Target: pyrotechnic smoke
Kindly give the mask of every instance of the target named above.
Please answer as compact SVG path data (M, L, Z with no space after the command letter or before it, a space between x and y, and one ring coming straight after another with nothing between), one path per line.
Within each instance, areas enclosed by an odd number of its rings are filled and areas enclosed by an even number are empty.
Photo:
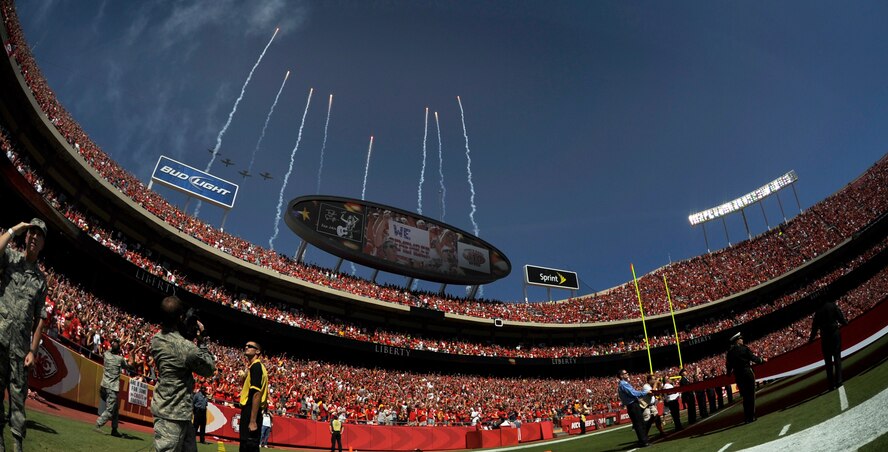
M269 241L269 247L273 252L274 248L273 243L279 234L279 226L283 205L283 198L286 187L287 187L289 178L293 170L295 156L301 141L305 121L309 108L313 91L311 87L307 100L306 106L302 118L298 134L297 141L291 152L288 170L284 177L283 183L279 195L279 200L277 205L276 216L274 224L274 232Z
M473 228L473 232L475 236L480 236L480 231L477 223L474 217L476 211L475 198L475 191L472 177L471 164L471 160L469 144L466 128L464 112L460 97L457 95L461 116L461 120L464 134L467 163L467 177L470 190L470 205L471 209L470 214L470 218Z
M225 124L218 134L216 139L216 143L211 154L211 157L206 167L205 172L209 172L221 146L222 138L227 130L237 109L239 103L242 99L246 89L256 68L257 68L274 39L280 28L276 28L273 35L264 48L255 64L250 71L246 80L242 87L239 97L236 100ZM195 209L194 216L197 217L199 215L202 203L199 200Z
M209 162L204 172L209 172L220 147L221 147L222 138L230 124L239 104L243 97L246 89L254 72L264 57L267 50L270 46L279 30L279 28L276 28L275 32L261 53L258 59L250 71L245 82L242 87L239 97L236 100L225 124L217 136L216 142Z
M328 104L328 108L324 131L324 137L322 147L320 154L320 162L318 170L317 180L317 184L316 193L320 193L321 178L324 162L325 151L328 133L328 129L331 113L333 98L333 94L330 94Z
M271 106L255 148L251 156L251 159L247 171L247 175L252 170L256 156L266 133L267 128L275 108L289 76L290 71L287 71L284 79ZM245 175L243 179L247 179Z
M371 135L370 139L365 167L365 171L364 175L361 196L362 201L365 199L366 187L368 177L370 162L372 151L373 141L374 137Z
M428 119L429 110L426 106L425 112L424 133L422 151L422 162L419 182L418 187L418 206L417 210L418 214L422 215L422 187L424 183L424 176L426 164L427 150Z
M372 149L374 137L372 135L370 138L365 167L365 171L364 175L361 196L362 201L365 199L366 187L369 172L370 160L372 153ZM356 268L354 264L350 262L351 270L351 274L354 275L356 274Z
M438 142L439 177L440 185L441 218L442 223L446 214L446 204L445 206L446 188L444 183L443 162L443 158L442 143L438 112L434 112L435 118Z

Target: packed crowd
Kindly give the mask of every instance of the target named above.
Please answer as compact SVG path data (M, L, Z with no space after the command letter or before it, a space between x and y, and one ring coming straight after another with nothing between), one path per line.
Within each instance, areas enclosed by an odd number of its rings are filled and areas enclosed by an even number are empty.
M8 55L13 56L42 111L68 143L99 176L149 212L186 234L239 259L296 278L353 294L390 302L479 317L543 323L582 323L611 321L635 317L637 302L633 284L629 283L589 296L558 302L517 304L486 300L471 300L429 293L412 292L403 288L379 285L360 278L298 263L287 257L219 230L185 213L145 187L138 179L117 164L92 141L56 98L40 72L26 42L11 1L3 0L0 7L10 40L4 44ZM676 308L683 309L718 300L750 288L788 272L842 242L888 209L888 158L884 157L863 175L839 191L778 228L724 250L668 265L639 278L639 288L649 316L670 312L662 278L668 279Z
M519 420L528 421L557 417L572 412L575 403L587 406L590 412L605 412L620 408L614 388L615 380L609 377L578 379L508 378L466 375L425 374L375 368L366 368L337 363L295 359L284 354L270 354L264 358L270 381L270 406L277 414L322 419L331 413L345 412L351 422L395 423L412 425L469 423L500 419L503 413L514 412ZM49 315L49 334L96 357L109 348L111 338L121 339L123 355L136 363L137 373L150 381L154 379L150 358L144 347L159 327L101 298L49 267L42 266L50 282L49 300L46 308ZM216 402L233 404L241 390L237 372L245 367L241 348L213 342L211 349L217 357L217 372L213 378L198 380ZM837 301L850 321L888 297L888 269L884 269ZM812 319L805 318L748 344L763 357L771 358L807 343ZM719 353L686 366L703 379L724 374L724 353ZM657 371L661 375L677 375L678 368L674 367ZM644 376L635 374L634 381Z
M16 168L52 206L99 243L149 272L204 298L244 312L298 328L386 345L451 354L532 358L547 358L593 356L627 352L643 349L645 345L643 336L639 334L633 337L563 344L540 344L530 343L502 344L455 339L449 337L425 337L404 332L368 327L343 319L308 314L296 306L279 302L259 300L242 293L235 294L224 287L209 281L197 283L187 273L165 262L156 262L149 249L141 249L140 243L129 241L120 231L112 232L100 221L86 214L74 202L69 203L27 163L27 158L19 155L5 132L0 126L0 147ZM682 342L711 334L754 319L784 307L827 285L869 259L888 245L887 238L872 248L820 278L771 302L747 308L739 312L731 311L695 324L684 325L678 336ZM673 332L668 330L656 331L651 330L648 341L652 347L672 345L674 340Z
M511 416L524 421L558 417L584 406L594 413L617 409L613 377L565 380L423 374L296 359L283 354L264 357L271 381L270 406L280 414L324 420L331 413L345 412L351 422L393 423L415 425L484 422ZM555 303L516 304L443 297L435 294L411 292L300 263L218 230L168 204L101 151L57 101L28 50L10 2L3 0L0 6L11 41L2 43L8 55L13 55L42 110L68 142L101 177L156 216L189 235L242 260L317 284L380 300L481 317L540 322L573 323L619 320L635 316L635 288L628 283L592 296ZM724 298L786 273L837 245L887 210L888 162L885 157L851 184L777 229L722 251L669 265L641 277L639 285L650 316L669 312L661 281L667 277L677 310ZM643 340L637 337L615 342L552 346L537 344L503 345L411 336L401 332L368 328L339 319L308 314L294 306L251 298L209 281L199 281L106 226L50 186L17 155L7 135L0 132L0 145L7 156L51 205L98 242L150 272L185 289L236 309L296 327L384 344L452 353L523 357L589 356L643 349ZM96 358L109 348L112 337L121 339L123 355L136 364L136 374L153 381L153 367L145 346L159 328L44 266L52 286L47 302L49 334ZM785 307L813 291L826 286L888 246L886 240L822 278L776 300L739 313L731 313L682 329L682 341L711 334ZM211 346L218 359L216 377L199 381L219 403L233 403L240 389L236 371L244 367L240 349L216 342ZM882 271L838 301L851 320L885 299L888 288L888 269ZM806 343L811 319L802 319L749 344L769 359ZM718 375L725 369L722 353L690 364L704 378ZM673 339L669 331L651 337L651 345L669 345ZM661 369L663 375L676 375L677 368Z

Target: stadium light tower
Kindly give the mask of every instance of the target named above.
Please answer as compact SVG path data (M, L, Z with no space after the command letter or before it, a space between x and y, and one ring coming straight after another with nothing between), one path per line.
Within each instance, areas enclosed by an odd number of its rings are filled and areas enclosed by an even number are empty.
M745 213L745 209L753 204L758 203L761 209L766 225L770 231L770 226L762 203L764 199L773 194L777 195L778 191L788 186L792 188L800 213L802 211L794 185L798 178L794 170L790 171L770 182L736 199L708 209L689 215L688 219L692 227L699 224L703 226L705 242L709 253L710 247L704 223L721 218L728 243L731 247L731 244L725 220L726 216L739 211L743 219L748 238L752 239L752 236ZM787 220L778 194L777 199L785 221Z

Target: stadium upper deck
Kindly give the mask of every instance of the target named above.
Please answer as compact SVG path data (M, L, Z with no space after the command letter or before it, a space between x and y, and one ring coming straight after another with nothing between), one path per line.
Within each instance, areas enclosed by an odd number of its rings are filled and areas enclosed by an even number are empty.
M20 97L4 96L4 113L13 131L28 136L31 143L42 137L46 146L28 146L33 158L72 196L78 198L93 213L137 240L147 238L166 259L220 281L289 301L285 294L297 288L303 300L321 303L332 298L371 306L393 314L410 312L405 306L427 308L447 313L447 318L490 325L495 317L508 320L507 324L554 328L575 327L594 322L633 322L637 311L634 290L628 283L591 296L555 303L518 304L454 299L377 285L361 279L301 265L285 257L218 230L176 209L124 170L99 149L55 99L27 48L11 4L3 2L5 52L20 64L4 77L4 86L19 87L9 92ZM728 249L666 266L640 278L639 283L647 313L655 317L669 311L661 282L664 275L668 278L679 311L731 300L738 295L795 273L845 244L854 233L887 211L888 159L882 158L860 178L779 228Z

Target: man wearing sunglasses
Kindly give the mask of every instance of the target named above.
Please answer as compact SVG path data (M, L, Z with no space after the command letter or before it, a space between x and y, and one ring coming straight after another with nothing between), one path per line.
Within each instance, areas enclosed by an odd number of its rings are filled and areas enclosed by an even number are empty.
M268 386L268 372L260 360L262 352L261 346L256 341L248 341L244 347L244 354L249 363L240 397L241 411L239 426L240 444L240 451L244 452L253 451L258 452L261 433L260 426L262 425L260 413L267 408Z

